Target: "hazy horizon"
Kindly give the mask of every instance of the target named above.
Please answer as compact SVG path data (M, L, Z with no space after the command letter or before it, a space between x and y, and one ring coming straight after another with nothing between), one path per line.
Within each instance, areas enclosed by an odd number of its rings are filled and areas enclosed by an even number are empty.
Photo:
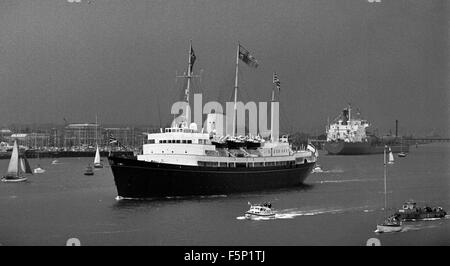
M282 131L290 130L323 134L328 119L333 120L349 102L382 134L394 131L396 118L400 123L400 134L450 136L450 113L448 31L449 24L448 3L443 0L384 0L380 3L370 3L366 0L329 1L325 0L285 1L254 0L230 1L171 0L165 1L127 0L95 0L70 3L66 0L18 1L10 0L0 2L0 123L1 128L10 124L63 124L65 117L69 123L94 122L96 114L101 124L152 125L165 125L171 122L170 106L183 98L183 80L174 78L186 70L189 44L191 39L197 58L194 67L195 73L203 76L194 82L193 94L203 92L204 102L215 100L222 102L230 100L233 92L236 44L240 42L259 60L259 68L252 69L242 64L240 71L240 86L239 99L244 102L269 100L272 87L272 72L277 72L281 82L280 105Z

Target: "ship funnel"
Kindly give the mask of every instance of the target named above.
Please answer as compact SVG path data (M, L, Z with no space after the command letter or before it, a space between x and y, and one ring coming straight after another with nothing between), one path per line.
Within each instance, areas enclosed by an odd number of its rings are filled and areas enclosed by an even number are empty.
M189 127L189 129L194 130L192 131L197 131L197 124L195 123L191 123Z
M344 109L343 112L343 125L347 125L347 123L349 120L349 111L348 109Z
M395 120L395 136L398 137L398 120Z

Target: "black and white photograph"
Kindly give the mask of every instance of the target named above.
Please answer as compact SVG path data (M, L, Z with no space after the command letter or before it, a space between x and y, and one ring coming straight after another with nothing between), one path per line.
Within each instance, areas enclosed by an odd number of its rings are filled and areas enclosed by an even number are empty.
M445 0L36 0L0 0L0 246L120 246L177 247L168 254L178 263L265 263L283 254L283 248L273 251L270 247L331 246L450 246L450 2ZM289 256L294 256L297 249L290 249Z

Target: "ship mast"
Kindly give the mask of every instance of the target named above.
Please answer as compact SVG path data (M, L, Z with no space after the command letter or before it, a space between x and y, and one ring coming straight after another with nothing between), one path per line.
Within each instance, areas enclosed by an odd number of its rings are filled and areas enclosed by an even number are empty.
M187 87L185 93L187 105L186 108L186 121L189 126L190 122L190 113L189 115L190 107L189 101L190 91L190 86L192 75L192 64L191 59L192 61L192 54L191 56L192 50L192 42L190 39L190 46L188 54L188 72L186 76L187 80Z
M190 40L190 45L188 53L188 65L187 74L186 71L183 75L179 76L175 76L178 78L186 78L187 80L187 85L185 91L185 101L187 102L186 109L185 113L184 113L187 126L189 126L190 122L190 107L189 103L190 97L190 93L191 79L194 77L198 77L193 75L192 76L193 72L192 70L195 59L195 55L192 46L192 40Z
M348 121L350 124L351 116L351 106L349 103L348 108L348 120L350 121Z
M235 136L236 128L236 124L237 106L237 101L238 83L238 77L239 59L239 51L240 45L239 43L237 47L236 58L236 64L235 77L234 96L234 100L233 119L233 127L232 136Z
M272 89L271 109L271 142L277 142L278 138L277 139L274 135L274 111L275 93L275 84L273 84Z

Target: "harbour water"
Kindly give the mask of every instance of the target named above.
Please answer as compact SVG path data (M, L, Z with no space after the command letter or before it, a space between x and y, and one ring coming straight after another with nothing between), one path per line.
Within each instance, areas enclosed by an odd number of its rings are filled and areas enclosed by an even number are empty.
M61 164L51 165L51 159L29 159L33 169L38 163L48 172L31 176L27 183L0 183L0 245L65 245L68 238L78 238L82 245L365 245L369 238L377 237L383 245L450 245L450 219L406 223L401 233L375 234L376 224L382 220L384 200L383 189L383 155L341 156L330 156L320 153L319 163L324 172L311 174L306 180L306 185L300 188L242 194L160 199L140 201L116 200L116 191L112 174L104 157L105 169L95 169L95 176L84 176L83 172L88 163L92 163L93 158L59 158ZM450 211L450 144L435 143L411 148L407 158L395 158L395 164L388 166L388 202L392 212L401 206L404 201L413 199L420 205L442 206L445 210ZM276 218L267 220L247 220L242 217L248 208L248 202L257 203L270 201L277 212ZM0 171L6 171L8 160L0 160Z

